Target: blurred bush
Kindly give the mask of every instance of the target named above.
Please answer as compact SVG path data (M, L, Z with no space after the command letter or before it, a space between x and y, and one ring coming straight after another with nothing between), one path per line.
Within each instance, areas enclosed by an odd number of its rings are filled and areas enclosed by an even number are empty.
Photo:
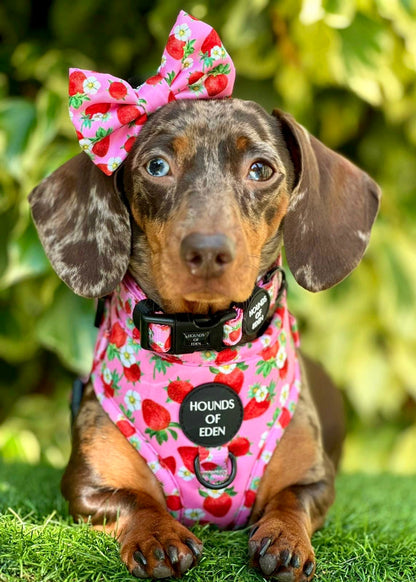
M235 96L255 100L269 110L277 106L290 112L317 137L364 168L383 186L384 199L369 250L358 270L338 287L315 296L290 283L290 305L301 323L303 348L326 366L345 393L350 415L350 430L344 465L346 469L387 469L405 472L416 470L416 323L415 302L416 280L416 7L415 0L161 0L93 0L52 0L41 3L5 0L0 7L0 252L0 421L0 449L5 457L47 461L60 467L68 452L66 409L71 375L88 372L95 335L92 303L74 296L54 275L45 257L30 218L26 196L41 179L79 151L67 113L67 71L70 66L90 68L124 77L152 75L157 68L167 35L181 8L211 23L219 32L238 69Z

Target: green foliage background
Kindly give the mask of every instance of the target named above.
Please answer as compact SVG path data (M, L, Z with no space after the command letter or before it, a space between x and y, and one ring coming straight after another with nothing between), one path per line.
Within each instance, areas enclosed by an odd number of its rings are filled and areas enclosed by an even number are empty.
M95 69L125 78L151 76L159 64L164 42L180 8L208 21L219 32L237 67L236 97L256 100L269 110L276 106L290 112L323 142L350 158L374 177L382 187L384 198L369 249L359 268L348 279L334 289L317 295L308 294L291 281L289 304L301 323L303 349L324 363L344 392L349 412L349 434L344 461L344 469L411 471L416 470L416 322L415 303L416 281L416 0L116 0L54 0L38 3L27 0L5 0L0 7L0 311L0 451L4 457L36 462L40 459L61 467L68 455L69 437L67 407L69 384L75 373L88 371L95 334L92 303L74 296L58 279L47 262L30 219L26 195L46 175L79 151L67 111L67 71L70 66Z

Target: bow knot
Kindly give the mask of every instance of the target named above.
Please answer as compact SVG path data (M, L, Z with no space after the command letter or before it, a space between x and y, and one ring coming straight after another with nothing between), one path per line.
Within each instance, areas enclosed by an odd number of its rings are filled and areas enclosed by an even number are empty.
M111 75L78 69L70 69L69 84L69 107L71 119L75 127L81 148L105 174L111 175L127 156L149 114L170 102L179 99L218 98L229 97L232 92L235 75L234 65L215 30L205 23L181 11L168 39L157 74L151 77L138 87L134 89L125 81Z

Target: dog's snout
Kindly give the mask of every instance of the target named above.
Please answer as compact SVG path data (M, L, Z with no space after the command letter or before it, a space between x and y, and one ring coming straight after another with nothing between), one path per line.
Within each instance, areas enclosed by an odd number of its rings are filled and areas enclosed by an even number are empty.
M221 276L226 269L235 258L235 244L230 238L223 234L211 234L191 233L185 237L182 241L180 250L182 259L192 275L206 278L217 277Z

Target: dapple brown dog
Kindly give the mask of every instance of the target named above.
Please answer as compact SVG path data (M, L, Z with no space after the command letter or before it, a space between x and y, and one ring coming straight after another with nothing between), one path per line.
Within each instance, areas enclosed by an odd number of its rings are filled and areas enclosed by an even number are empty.
M270 116L257 104L237 99L181 101L168 104L150 116L127 159L114 177L106 177L82 152L45 179L29 196L34 219L49 260L60 277L77 293L86 297L102 297L112 292L128 270L148 296L169 313L210 313L228 308L231 303L246 301L257 279L275 263L284 242L288 265L299 284L313 292L331 287L348 275L358 264L369 242L370 231L379 207L380 189L368 175L315 139L289 115L277 110ZM103 411L91 387L87 386L73 429L73 451L61 485L74 518L90 519L95 528L115 533L121 545L121 557L134 576L160 578L182 574L199 561L203 544L168 513L161 487L147 465ZM325 515L334 498L334 477L341 451L344 429L341 399L322 370L304 357L302 391L295 413L264 474L252 512L249 552L252 563L266 575L281 581L309 581L315 573L315 559L310 536L324 523Z

